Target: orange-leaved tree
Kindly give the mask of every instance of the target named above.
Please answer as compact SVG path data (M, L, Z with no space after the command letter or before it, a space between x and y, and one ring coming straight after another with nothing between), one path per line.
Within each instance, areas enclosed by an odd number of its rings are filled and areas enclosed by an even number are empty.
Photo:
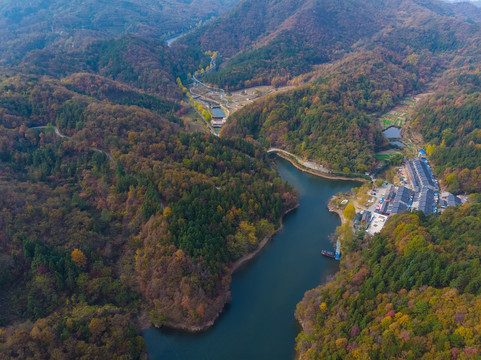
M86 257L82 251L78 249L74 249L71 254L72 260L78 265L82 267L84 267L87 263L87 259Z

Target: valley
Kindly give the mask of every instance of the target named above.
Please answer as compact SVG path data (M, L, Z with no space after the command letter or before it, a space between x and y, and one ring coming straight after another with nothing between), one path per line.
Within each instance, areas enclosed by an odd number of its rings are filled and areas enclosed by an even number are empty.
M347 181L336 181L319 178L296 169L283 159L277 159L276 165L284 179L300 190L299 207L285 216L282 228L258 256L238 269L233 275L232 290L232 300L211 329L199 334L190 334L164 329L145 329L144 333L150 357L154 359L190 359L194 357L201 359L262 359L271 358L291 360L294 356L294 340L298 330L293 312L301 294L307 289L335 274L338 269L338 264L326 258L322 259L320 255L321 248L331 246L328 236L340 222L336 214L330 213L326 205L330 197L335 193L347 191L358 183Z
M207 116L198 112L205 122L209 131L214 135L219 135L221 129L227 121L230 115L259 99L274 93L280 93L294 89L294 86L286 86L279 88L271 86L259 86L231 92L227 92L223 89L203 83L200 79L204 76L218 70L217 63L217 54L215 51L207 68L195 72L189 80L191 83L188 88L187 96L192 98L191 103L193 103L194 110L198 111L196 103L200 104L210 114ZM219 114L216 119L215 112L217 107Z
M0 359L144 359L148 358L371 359L477 359L481 354L480 308L481 111L481 9L469 3L428 0L336 0L122 1L33 1L22 3L5 0L0 6ZM320 250L333 248L339 243L340 262L321 256ZM381 214L371 223L363 209Z
M383 130L383 134L389 142L388 149L383 149L376 153L376 158L379 162L378 167L382 166L383 160L387 160L395 154L401 154L406 157L412 157L416 156L419 150L426 146L421 134L412 125L412 117L417 105L434 94L431 92L426 92L403 99L400 104L396 106L387 113L379 117L379 123Z

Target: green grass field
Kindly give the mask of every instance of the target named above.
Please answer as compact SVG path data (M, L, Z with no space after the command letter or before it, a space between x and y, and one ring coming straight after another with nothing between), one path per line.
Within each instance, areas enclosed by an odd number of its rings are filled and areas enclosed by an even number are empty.
M387 160L393 155L391 154L376 154L375 156L377 160Z
M387 114L382 117L381 120L382 125L386 128L390 126L395 126L402 127L407 120L407 115L404 113L400 113L398 112L394 114Z
M383 115L380 120L383 127L386 128L390 126L396 126L401 127L405 124L408 119L408 115L404 112L394 111ZM410 107L416 104L416 100L412 98L408 97L409 98L404 98L401 102L401 104L410 106Z

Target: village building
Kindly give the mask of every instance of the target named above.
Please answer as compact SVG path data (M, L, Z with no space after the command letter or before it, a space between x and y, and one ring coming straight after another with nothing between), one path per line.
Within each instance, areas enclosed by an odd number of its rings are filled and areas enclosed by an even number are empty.
M418 193L414 201L413 205L413 209L421 211L428 215L432 214L434 212L435 204L435 194L433 190L428 188L423 188L420 193Z
M211 122L213 127L221 127L225 124L227 119L226 115L220 106L213 106L212 109L212 118Z
M391 203L389 210L389 214L398 214L406 211L411 207L415 192L405 187L399 187L399 188L394 199Z
M440 202L441 206L443 209L449 206L456 206L461 204L462 202L460 198L456 196L451 193L447 192L443 192L441 195L441 200Z

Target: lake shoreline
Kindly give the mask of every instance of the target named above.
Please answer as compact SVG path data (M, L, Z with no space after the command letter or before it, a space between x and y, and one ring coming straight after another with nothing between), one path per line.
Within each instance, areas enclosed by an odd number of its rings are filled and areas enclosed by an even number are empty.
M159 327L154 325L150 326L144 323L142 330L152 327L159 329L163 327L174 330L183 331L187 333L200 333L206 331L214 325L224 311L226 306L231 300L231 296L230 285L229 285L223 306L216 314L214 317L207 320L203 323L199 325L190 325L175 323L166 323ZM271 234L262 239L257 249L247 254L230 264L231 276L240 268L258 255L273 238L278 233L284 228L283 220L285 216L299 207L299 202L291 208L284 211L279 220L281 225ZM361 178L351 178L328 174L311 169L305 168L288 156L280 152L276 152L276 155L286 160L292 165L300 171L319 177L331 180L356 181L368 182L368 180ZM345 221L342 211L335 208L332 202L337 195L336 193L329 201L327 206L329 211L338 214L342 225Z
M159 329L163 327L174 330L183 331L189 333L198 333L206 331L213 326L224 311L226 306L231 300L231 295L230 284L226 295L224 304L214 317L199 325L188 325L182 324L166 323L161 326L150 325L144 324L141 328L142 331L152 327ZM284 211L279 220L280 224L279 228L264 238L259 244L257 249L245 255L230 265L231 275L242 266L255 258L274 237L278 233L284 228L283 220L285 216L299 207L299 202L296 205Z
M337 197L339 195L334 195L329 201L328 205L327 206L330 212L335 213L339 216L342 226L345 222L346 224L346 219L344 218L343 211L335 206L333 202Z
M186 360L194 358L220 360L228 358L234 360L263 360L273 358L281 360L292 360L295 356L295 340L302 328L294 316L294 310L306 291L315 287L325 279L337 273L339 263L322 257L320 249L333 247L329 236L342 221L330 212L328 204L333 195L348 191L354 186L358 186L359 182L333 180L327 181L299 170L289 161L279 157L273 165L277 168L283 180L288 182L298 190L299 196L298 201L286 206L277 217L280 221L270 236L259 237L255 250L244 257L226 264L234 274L229 285L219 288L216 303L209 301L210 311L206 317L197 320L196 326L182 327L178 325L191 325L180 319L169 319L160 330L146 322L142 325L149 326L143 333L151 359L169 359ZM231 301L226 303L223 308L221 303L228 286L231 294Z
M363 178L357 177L346 177L338 175L334 175L322 172L307 168L301 165L288 156L280 152L276 152L275 154L280 157L288 161L295 167L299 170L322 178L333 180L352 181L365 182L369 182L369 180Z
M297 205L287 210L281 215L280 220L280 224L279 228L269 235L264 238L259 244L258 248L252 252L250 252L234 262L231 266L231 271L233 275L237 270L243 265L252 259L263 250L263 249L270 241L275 235L283 229L283 220L285 216L299 207L299 202Z

